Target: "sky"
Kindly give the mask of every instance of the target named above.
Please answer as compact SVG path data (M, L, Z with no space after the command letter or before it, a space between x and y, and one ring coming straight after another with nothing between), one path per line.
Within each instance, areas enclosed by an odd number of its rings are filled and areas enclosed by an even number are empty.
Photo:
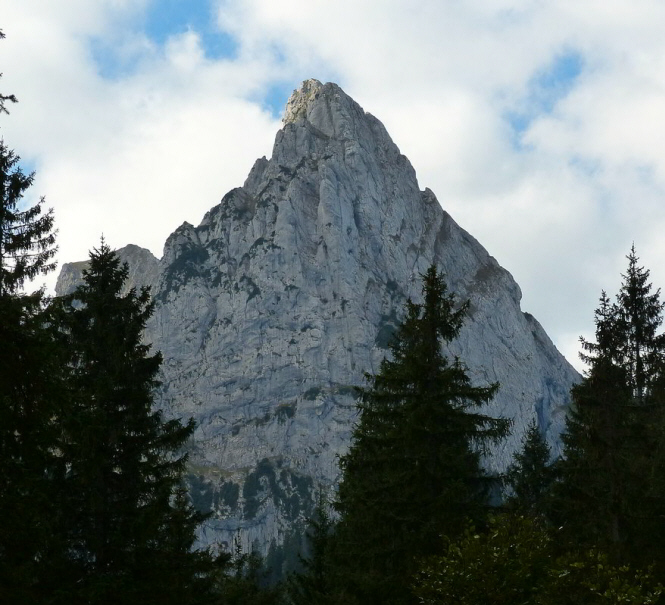
M0 94L14 94L20 100L0 119L0 137L21 156L23 169L37 174L26 204L43 197L56 214L60 263L85 259L103 235L113 248L133 243L150 249L159 258L168 235L185 220L196 225L227 191L242 184L257 157L269 156L288 96L307 78L336 82L368 112L378 117L415 168L421 189L432 188L444 209L510 271L523 291L522 309L538 319L561 352L578 368L579 336L593 338L593 315L602 289L615 296L633 244L656 289L665 285L665 5L654 0L209 0L1 0L0 26L7 39L0 41ZM44 282L52 288L55 274Z

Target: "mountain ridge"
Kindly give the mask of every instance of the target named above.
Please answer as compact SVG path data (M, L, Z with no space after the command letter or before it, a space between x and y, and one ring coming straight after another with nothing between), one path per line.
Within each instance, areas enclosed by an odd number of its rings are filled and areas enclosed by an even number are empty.
M165 356L158 402L169 416L193 416L199 425L190 447L192 467L190 482L195 501L213 512L201 539L229 543L238 529L247 545L281 545L311 511L317 489L331 490L338 478L337 457L348 445L355 412L353 387L363 385L363 372L376 372L408 298L420 300L420 275L434 262L446 275L450 290L471 302L467 322L448 352L465 361L474 384L501 383L500 391L486 412L514 419L513 435L493 450L486 463L494 471L504 470L530 421L535 419L557 453L571 386L579 377L534 318L520 310L521 290L510 274L442 208L431 189L420 190L415 171L377 118L367 113L335 84L308 80L291 96L270 157L256 160L243 186L230 191L208 212L197 227L185 222L168 237L161 261L123 248L120 254L147 268L135 271L131 285L151 285L157 305L145 336ZM60 295L75 284L77 267L64 265L56 290Z

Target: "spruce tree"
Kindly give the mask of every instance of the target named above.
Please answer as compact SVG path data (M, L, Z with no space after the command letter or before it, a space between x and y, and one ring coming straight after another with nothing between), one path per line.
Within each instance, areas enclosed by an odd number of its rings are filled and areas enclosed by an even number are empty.
M454 296L448 292L443 278L433 265L423 277L423 303L406 302L406 317L391 346L392 358L384 360L377 375L368 377L371 386L360 392L359 418L348 453L341 458L342 480L335 506L340 515L335 537L335 581L340 602L377 603L410 603L414 601L409 589L417 558L438 552L442 548L444 535L452 539L462 531L468 518L479 523L486 515L489 491L496 481L481 467L481 457L487 445L504 437L508 429L508 421L487 416L478 409L490 401L499 386L495 384L484 387L473 386L461 360L447 358L441 347L458 336L469 303L458 306Z
M56 253L53 209L42 214L43 196L39 202L25 209L20 209L20 203L26 191L34 182L34 172L27 175L20 168L20 157L0 139L0 297L19 292L26 280L32 279L39 274L45 274L54 269L56 264L51 261ZM5 105L7 101L17 103L15 95L0 95L0 114L9 113ZM0 39L6 37L0 29Z
M628 385L631 390L633 403L638 406L647 406L652 404L655 384L661 377L665 360L665 335L658 333L663 321L663 310L665 303L660 302L660 289L654 292L649 281L649 271L638 265L638 259L633 245L628 256L629 266L617 298L617 306L618 316L616 320L621 338L616 340L615 358L618 364L625 369Z
M663 434L664 399L662 386L665 342L659 332L664 304L659 301L660 291L652 292L648 270L640 267L634 246L628 256L628 268L614 304L603 291L595 314L596 334L595 342L582 339L582 359L589 365L584 380L572 389L572 404L563 436L564 458L560 463L561 479L555 490L555 502L560 519L571 541L599 545L607 550L619 561L649 562L662 551L659 528L665 509L665 491L657 491L652 477Z
M21 200L33 181L33 175L26 176L20 169L18 156L0 140L0 520L0 603L32 603L39 600L40 589L48 575L47 564L57 547L56 515L53 504L57 498L57 480L62 466L57 455L58 431L57 420L64 393L56 343L50 320L44 316L44 297L41 291L26 296L21 290L25 280L52 269L51 259L55 253L52 211L42 216L41 203L20 210ZM13 95L0 95L0 113L7 113L5 101L17 102Z
M153 409L153 396L162 354L150 354L150 346L143 342L144 327L154 308L147 288L122 294L128 271L127 265L121 266L117 256L103 240L100 248L91 252L89 267L83 272L83 282L63 305L60 325L67 336L71 371L71 408L64 422L65 435L61 447L67 466L68 499L71 589L86 603L197 603L206 597L209 559L206 554L191 551L196 527L202 518L190 506L181 486L186 456L180 451L194 429L193 421L183 425L179 420L165 420L161 412Z
M309 528L306 533L307 545L307 557L299 556L303 569L290 575L286 585L288 596L288 602L292 605L307 605L311 604L324 605L332 602L332 594L333 590L330 566L330 551L334 526L328 509L329 504L320 492L313 516L309 522Z
M510 491L507 501L508 507L531 516L539 516L545 514L547 496L555 477L555 468L550 462L551 452L535 420L529 426L522 440L522 449L514 455L514 461L508 468L506 474L506 483Z

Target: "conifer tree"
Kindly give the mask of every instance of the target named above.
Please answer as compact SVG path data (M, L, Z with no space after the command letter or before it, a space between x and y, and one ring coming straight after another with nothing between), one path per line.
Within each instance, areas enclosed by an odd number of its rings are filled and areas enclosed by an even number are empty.
M51 259L55 253L52 212L41 215L41 203L20 211L19 204L33 180L33 175L25 176L18 165L19 157L0 140L0 520L0 603L27 603L38 600L41 581L46 575L45 562L56 548L54 511L60 462L56 454L58 434L57 417L64 393L53 331L44 315L44 293L24 294L20 291L26 280L54 268ZM14 95L0 95L0 114L8 113L4 102L16 102Z
M34 173L25 176L19 165L19 157L5 145L4 141L0 141L0 295L17 293L27 280L32 279L40 273L44 274L56 267L52 260L56 252L52 210L42 214L43 197L40 202L24 210L19 209L19 204L25 192L33 183Z
M34 183L34 172L28 175L24 174L19 164L20 158L15 152L7 147L3 139L0 139L0 297L9 294L16 294L23 286L26 280L32 279L41 273L45 274L55 268L55 263L51 262L57 250L55 243L56 234L53 230L54 217L52 208L42 215L43 196L39 202L21 211L19 205L27 189ZM9 113L5 105L7 101L17 103L15 95L0 95L0 114ZM0 40L6 37L0 29Z
M406 317L391 346L392 358L384 360L377 375L368 377L370 387L361 391L359 407L360 416L349 451L341 460L342 477L336 507L341 517L335 533L335 581L341 602L376 603L413 603L409 587L417 558L438 552L442 547L442 536L455 537L464 529L467 518L480 522L485 516L490 488L496 481L481 468L481 455L487 445L504 437L508 429L508 421L489 417L478 410L490 401L499 386L495 384L485 387L473 386L461 361L456 358L449 361L441 347L458 336L469 303L459 306L434 266L423 277L423 304L407 302Z
M507 502L509 508L516 509L522 514L539 516L545 513L547 495L555 477L555 468L550 462L551 452L535 420L529 426L522 440L522 450L515 454L513 463L508 467L506 474L506 483L511 492Z
M660 291L650 292L649 271L638 265L638 258L633 247L628 257L628 269L615 303L603 292L595 314L596 334L595 343L582 339L582 358L589 366L583 381L572 389L572 403L563 437L565 458L560 462L561 480L555 488L555 501L559 517L572 541L601 545L620 561L649 562L662 548L656 538L665 508L665 491L657 493L652 478L657 452L663 440L664 397L662 388L665 341L658 332L662 321L663 303L659 301Z
M314 603L321 605L332 603L332 594L333 590L330 566L330 551L334 526L328 510L329 506L323 495L319 494L313 517L309 520L309 528L306 534L308 551L306 557L299 556L303 567L302 571L293 573L288 579L287 586L288 597L290 605L308 605Z
M615 356L619 365L624 368L632 394L633 403L638 406L649 406L652 402L655 384L661 377L665 360L665 335L657 334L663 321L663 310L665 303L660 302L660 289L652 293L652 286L649 282L649 271L638 265L638 259L633 245L628 256L629 266L617 298L617 307L618 315L616 322L621 337L616 340Z
M151 354L142 339L145 325L154 308L147 289L121 294L128 272L127 265L121 266L118 257L102 239L102 245L91 253L89 267L83 273L83 282L63 305L61 326L67 336L72 370L71 409L64 423L65 436L61 446L68 469L67 473L70 552L72 556L70 572L76 592L85 603L196 603L206 597L209 559L206 554L191 551L195 529L202 518L190 506L180 485L186 457L180 450L193 431L193 421L183 425L179 420L165 420L160 412L151 408L162 354Z
M216 598L213 602L217 605L280 605L282 601L282 586L267 586L267 570L263 567L264 563L263 559L256 551L244 552L238 535L234 540L234 553L222 552L218 558L218 563L220 567L215 588Z

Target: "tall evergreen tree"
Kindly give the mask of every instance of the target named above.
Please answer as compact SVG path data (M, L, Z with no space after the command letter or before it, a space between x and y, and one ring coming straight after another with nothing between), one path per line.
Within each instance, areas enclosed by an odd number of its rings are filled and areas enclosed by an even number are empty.
M288 602L292 605L308 605L312 604L325 605L332 602L333 589L330 566L330 550L334 525L329 512L329 505L322 493L320 492L313 516L309 522L309 528L306 533L307 543L307 557L299 556L303 569L290 575L287 582Z
M25 280L52 269L51 259L55 253L52 212L41 215L41 203L20 211L19 202L32 183L33 175L25 176L18 165L19 157L0 140L0 520L0 603L22 603L38 602L41 580L46 576L45 563L55 548L54 507L58 470L61 465L56 454L58 428L56 420L64 393L53 331L43 314L44 304L42 291L27 295L20 292ZM0 113L7 113L5 101L16 102L14 95L0 95Z
M193 420L184 425L178 420L166 420L151 406L162 354L149 354L150 346L142 341L145 324L154 309L147 289L121 294L128 272L127 265L121 266L117 255L102 241L100 248L91 252L89 268L84 271L83 283L64 304L61 325L67 336L73 375L70 414L64 419L65 437L61 446L67 465L69 536L72 558L71 577L82 603L195 603L205 598L208 555L191 551L196 527L201 518L190 506L181 488L181 479L186 457L179 452L194 429Z
M616 320L621 338L616 341L615 355L617 363L625 369L628 385L632 393L633 403L639 407L653 404L654 387L662 375L665 359L665 335L658 333L663 321L663 311L665 304L660 301L660 289L654 292L649 281L649 271L638 265L638 259L633 245L628 256L629 266L617 298L617 306L618 316Z
M534 421L529 425L522 442L522 450L515 454L513 463L508 467L506 474L506 483L511 492L507 502L508 506L523 514L539 516L545 514L547 496L555 478L555 467L550 463L551 452L536 422Z
M34 182L34 172L28 175L24 174L19 164L20 158L0 138L0 296L17 293L23 286L26 280L32 279L41 273L45 274L56 268L52 260L56 252L53 209L42 214L43 197L36 205L20 210L20 203L26 191ZM6 101L17 103L15 95L0 95L0 114L9 112L5 105ZM0 40L6 36L0 29Z
M362 390L359 404L360 420L354 431L350 451L340 460L343 476L335 506L341 517L335 534L336 584L341 590L340 601L364 603L413 603L409 588L416 559L441 550L442 536L455 537L463 530L467 518L480 522L486 513L490 488L496 481L481 468L481 455L487 445L504 437L509 425L507 420L492 418L479 412L479 408L491 400L499 386L476 387L472 385L460 359L449 360L442 351L442 346L458 336L469 303L459 306L434 266L423 277L423 304L407 302L406 317L391 346L392 359L384 360L377 375L368 377L370 387Z
M640 266L633 246L628 257L628 269L615 303L603 292L595 314L596 334L595 342L582 339L582 358L589 366L583 381L572 389L572 405L563 437L565 458L560 462L561 480L555 491L560 517L572 540L604 547L620 560L641 563L657 555L660 549L657 528L665 511L665 491L658 493L654 490L652 478L656 454L662 441L664 404L662 384L665 341L658 333L662 320L663 303L659 300L660 291L652 292L648 271Z

